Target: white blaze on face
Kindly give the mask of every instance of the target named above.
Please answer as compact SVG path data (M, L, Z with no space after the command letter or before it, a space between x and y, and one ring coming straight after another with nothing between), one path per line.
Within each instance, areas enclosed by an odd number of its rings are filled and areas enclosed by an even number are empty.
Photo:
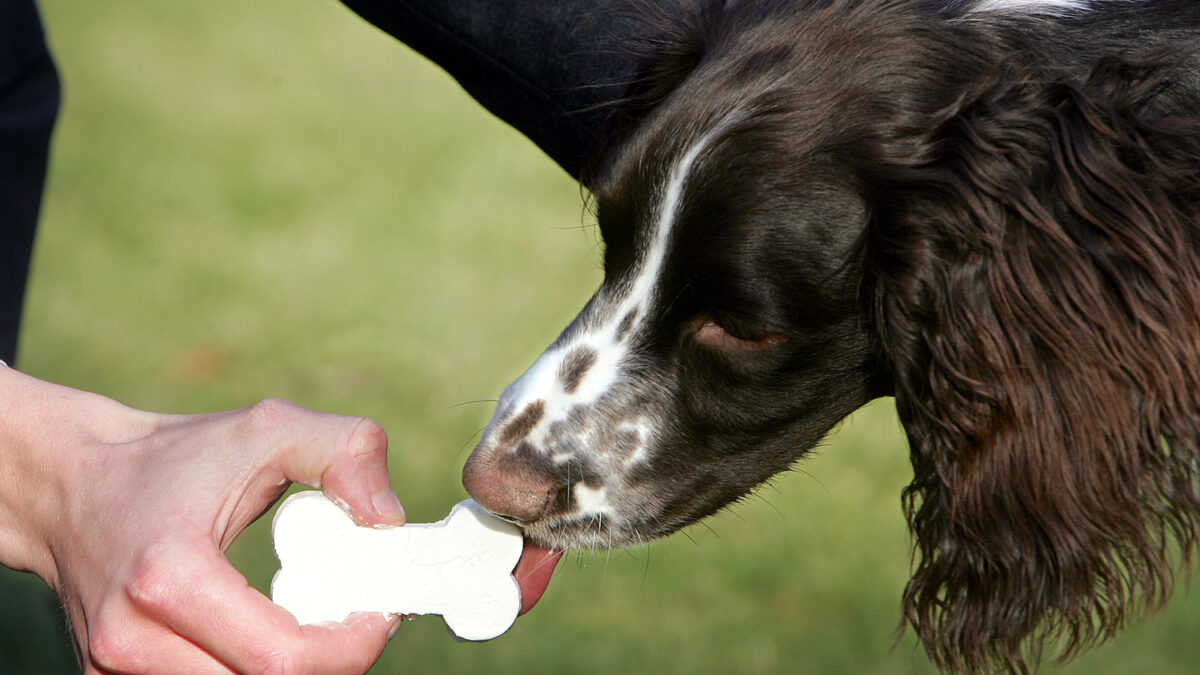
M648 319L688 178L701 155L724 125L718 125L690 147L677 162L660 191L653 228L642 247L632 280L619 286L603 288L580 319L557 344L545 352L525 374L507 389L498 408L499 419L493 421L500 434L508 421L517 418L531 406L540 405L543 412L524 436L526 441L561 465L578 459L607 477L619 477L646 457L645 445L652 435L650 420L638 411L628 410L629 420L589 420L591 410L620 383L628 366L631 338ZM606 487L590 487L577 482L572 495L573 511L582 516L613 514Z
M1079 11L1086 10L1089 5L1089 0L980 0L972 7L971 12L1048 12L1055 13L1065 11Z

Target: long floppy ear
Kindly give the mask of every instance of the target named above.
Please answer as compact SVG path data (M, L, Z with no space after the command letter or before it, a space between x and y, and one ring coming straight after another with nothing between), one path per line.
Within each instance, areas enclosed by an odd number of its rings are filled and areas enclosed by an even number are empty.
M1172 86L1170 59L1154 64L1105 61L1082 86L1011 73L963 100L945 116L922 165L906 167L894 178L889 203L880 205L870 236L877 327L894 370L897 405L910 442L915 479L905 492L905 509L917 538L914 572L904 595L905 615L935 662L946 670L1026 672L1046 648L1065 660L1115 633L1135 609L1164 603L1173 585L1172 538L1188 567L1196 550L1200 511L1200 119L1161 112L1180 91Z

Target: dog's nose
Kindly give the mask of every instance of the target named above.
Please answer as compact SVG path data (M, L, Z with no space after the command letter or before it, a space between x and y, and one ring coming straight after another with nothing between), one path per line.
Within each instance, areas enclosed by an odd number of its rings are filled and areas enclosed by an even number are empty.
M464 466L462 480L467 491L475 501L492 513L521 522L533 522L543 516L549 508L555 487L551 479L531 469L512 462L497 461L495 457L486 457L477 451L471 455Z

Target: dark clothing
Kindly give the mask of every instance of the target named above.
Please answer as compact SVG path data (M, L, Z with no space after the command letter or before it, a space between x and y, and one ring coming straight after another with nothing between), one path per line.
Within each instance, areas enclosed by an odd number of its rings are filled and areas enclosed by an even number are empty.
M45 179L49 142L60 99L58 78L44 39L37 12L32 0L3 0L0 4L0 359L13 363L33 241Z
M578 176L585 155L608 103L620 95L632 69L631 64L603 39L603 21L588 21L592 13L612 0L343 0L351 9L446 69L486 108L530 138L572 176ZM33 0L0 0L0 359L13 363L31 249L44 183L49 140L59 102L58 79L46 45Z
M632 71L632 64L609 39L610 24L595 14L612 0L341 0L351 9L444 68L485 108L526 135L571 175L578 178L582 161L609 102L621 95Z

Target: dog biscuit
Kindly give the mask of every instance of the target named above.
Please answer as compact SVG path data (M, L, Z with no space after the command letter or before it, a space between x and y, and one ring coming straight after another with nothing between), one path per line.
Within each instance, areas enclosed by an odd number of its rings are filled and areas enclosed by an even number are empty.
M383 529L357 526L343 510L318 491L305 491L289 497L278 509L272 524L275 551L281 565L271 584L272 601L290 611L302 624L344 620L351 612L366 611L406 615L439 613L452 633L465 640L487 640L502 634L513 624L521 605L520 591L512 572L521 555L523 542L521 529L490 514L470 499L456 504L443 521Z

